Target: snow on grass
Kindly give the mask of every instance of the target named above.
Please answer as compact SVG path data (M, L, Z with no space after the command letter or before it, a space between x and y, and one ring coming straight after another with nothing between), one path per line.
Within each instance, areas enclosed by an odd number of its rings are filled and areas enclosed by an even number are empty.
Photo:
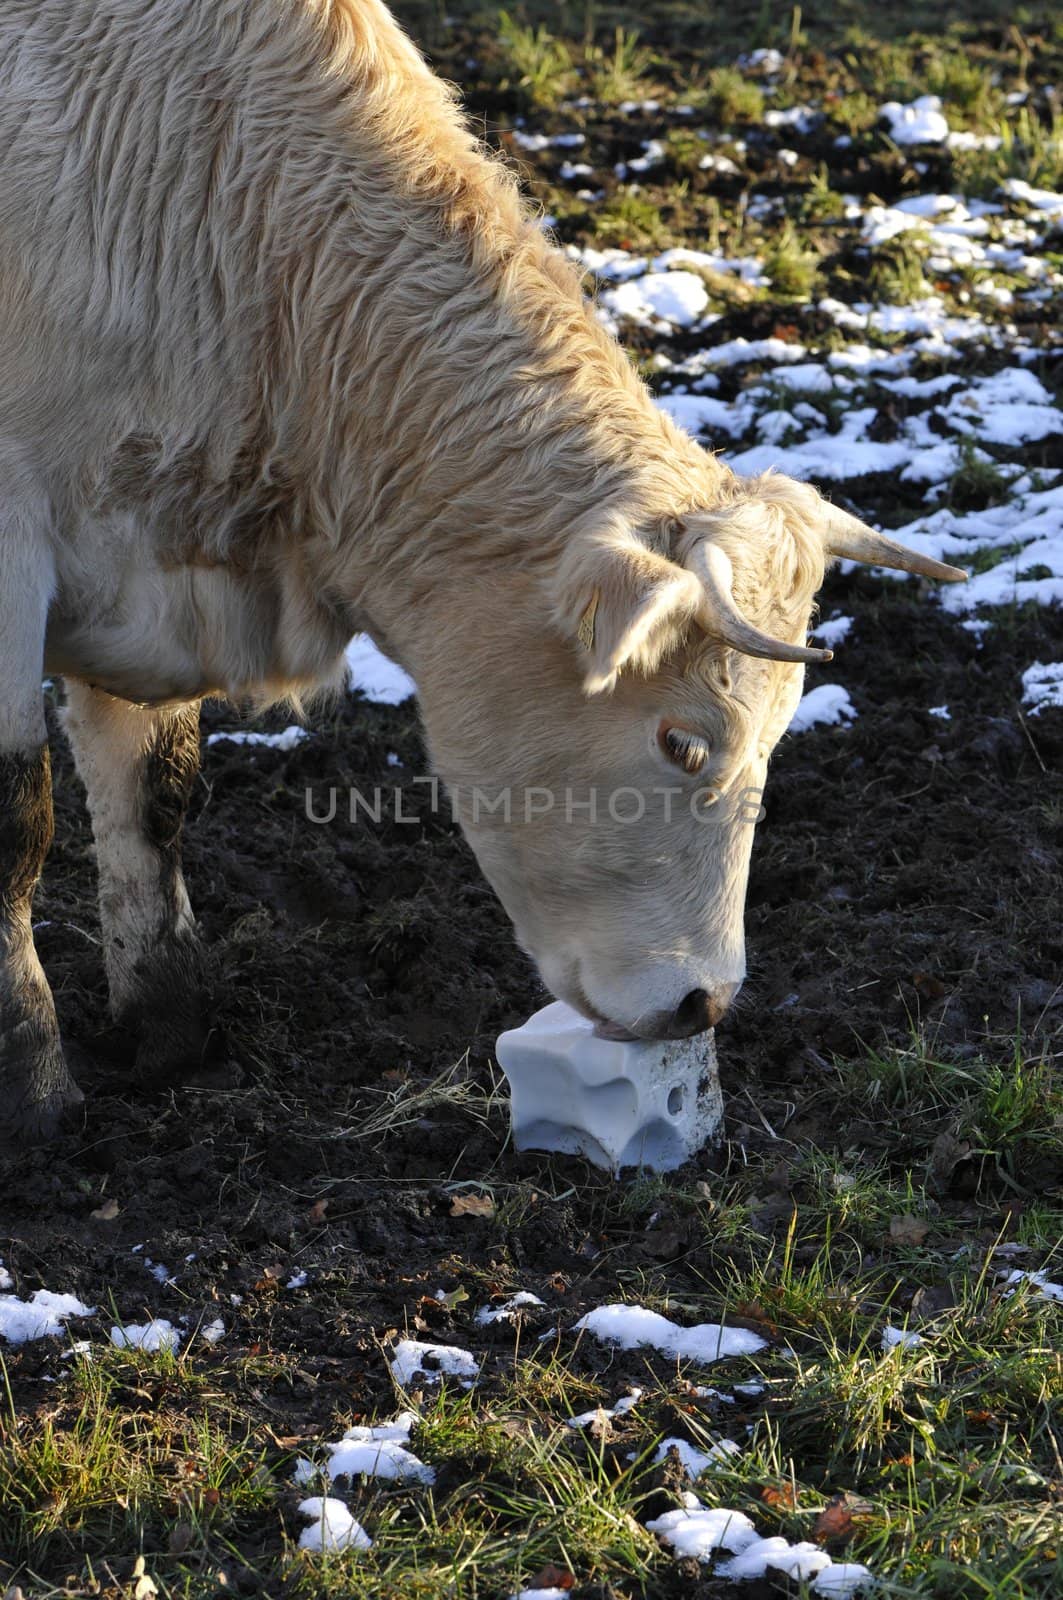
M233 730L224 730L209 734L206 741L208 747L220 743L229 743L272 748L289 751L310 736L308 729L292 724L281 732L273 733Z
M180 1334L168 1319L152 1319L142 1324L134 1323L122 1326L112 1326L110 1333L111 1343L118 1348L134 1348L149 1352L174 1349L180 1344Z
M10 1293L0 1294L0 1337L12 1344L20 1344L45 1337L61 1336L65 1331L63 1324L70 1317L93 1315L97 1308L86 1305L74 1295L38 1289L27 1300ZM0 1268L0 1287L8 1286L13 1282L5 1269Z
M370 1548L372 1541L341 1500L328 1497L311 1497L301 1502L298 1508L300 1514L310 1520L310 1525L302 1531L299 1540L299 1548L310 1551L329 1552Z
M848 616L840 615L828 620L822 620L817 623L813 631L814 637L827 647L832 649L846 638L853 624L853 618Z
M499 1322L513 1321L523 1308L543 1307L544 1303L539 1297L528 1291L519 1291L498 1307L484 1306L477 1311L474 1320L477 1325L484 1326Z
M427 1383L440 1382L445 1375L463 1380L464 1387L471 1387L479 1372L479 1364L470 1352L459 1347L403 1339L396 1345L390 1365L395 1383L407 1388L415 1378Z
M884 1353L898 1347L913 1348L923 1344L923 1339L919 1334L913 1331L898 1328L892 1325L886 1325L883 1330L881 1338L881 1347Z
M319 1468L305 1456L297 1461L294 1476L295 1484L304 1485L320 1475L330 1482L344 1475L351 1478L362 1476L430 1485L435 1482L435 1470L421 1461L407 1448L412 1430L418 1420L416 1413L406 1410L390 1422L369 1426L352 1426L338 1442L325 1444L330 1458L326 1466Z
M944 143L949 137L949 125L942 111L942 102L936 95L923 95L907 105L893 100L882 105L878 114L889 123L890 136L896 144L903 146Z
M629 279L602 293L601 304L618 317L640 324L662 321L681 328L690 328L708 309L709 297L703 280L693 272L677 270L668 272L652 272L634 279Z
M366 635L358 635L347 645L346 656L350 688L361 692L367 700L376 703L397 705L416 695L416 686L412 678L397 664L384 655Z
M642 1397L643 1392L641 1388L633 1387L627 1395L618 1399L613 1408L598 1407L567 1419L567 1425L571 1428L582 1428L604 1420L611 1420L617 1416L623 1415L634 1407Z
M706 1363L724 1359L730 1356L752 1354L764 1348L766 1343L761 1337L748 1330L713 1324L700 1324L690 1328L683 1328L663 1316L637 1305L611 1304L591 1310L575 1324L575 1331L588 1331L601 1341L616 1344L627 1350L649 1345L670 1358Z
M1056 707L1063 708L1063 662L1053 662L1047 663L1035 662L1022 673L1022 703L1031 709L1031 715L1037 715L1047 708Z
M803 695L791 720L788 731L794 734L804 732L821 725L845 725L854 720L857 714L847 690L838 683L822 684Z
M659 1443L654 1458L654 1465L663 1462L671 1451L675 1451L684 1469L694 1481L703 1473L711 1469L717 1469L728 1462L731 1457L740 1453L740 1446L726 1437L712 1444L707 1451L700 1450L684 1438L670 1437Z
M1030 1272L1015 1269L1003 1275L1003 1286L1009 1293L1013 1293L1022 1286L1028 1286L1031 1293L1035 1293L1038 1297L1063 1302L1063 1284L1049 1280L1045 1272Z
M761 1538L749 1518L740 1512L726 1508L706 1508L694 1494L686 1494L683 1506L646 1523L647 1528L675 1550L676 1555L708 1562L725 1550L731 1558L715 1567L713 1576L733 1580L762 1579L775 1571L797 1580L810 1580L813 1593L837 1597L841 1600L873 1585L874 1580L868 1568L857 1563L837 1563L821 1548L804 1540L794 1545L780 1536Z

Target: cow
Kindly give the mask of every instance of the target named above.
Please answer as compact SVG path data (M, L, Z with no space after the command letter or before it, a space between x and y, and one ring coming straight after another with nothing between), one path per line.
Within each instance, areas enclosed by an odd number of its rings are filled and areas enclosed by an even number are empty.
M429 754L443 783L493 797L462 819L470 844L549 989L619 1037L686 1037L717 1022L743 978L743 904L752 833L740 798L763 787L768 759L800 696L804 663L830 656L806 645L811 609L827 563L841 557L949 580L966 574L904 549L783 476L740 479L659 410L500 158L488 152L380 0L8 0L0 10L0 1036L1 1118L9 1135L46 1135L81 1097L65 1063L52 996L33 944L31 902L53 831L42 672L65 680L65 725L89 802L98 864L100 925L113 1015L141 1032L137 1074L161 1081L198 1061L207 1035L204 960L181 870L180 832L198 762L198 705L208 695L261 704L339 685L348 638L362 630L416 678ZM566 801L506 810L498 796L533 791Z

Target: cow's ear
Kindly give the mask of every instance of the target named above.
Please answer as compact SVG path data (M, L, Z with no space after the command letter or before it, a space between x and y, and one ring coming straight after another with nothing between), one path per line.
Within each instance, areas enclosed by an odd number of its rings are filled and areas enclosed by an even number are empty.
M564 591L560 608L562 626L576 647L583 671L584 687L588 695L611 691L622 669L650 676L668 655L674 652L688 629L703 599L697 577L628 536L595 538L563 574Z

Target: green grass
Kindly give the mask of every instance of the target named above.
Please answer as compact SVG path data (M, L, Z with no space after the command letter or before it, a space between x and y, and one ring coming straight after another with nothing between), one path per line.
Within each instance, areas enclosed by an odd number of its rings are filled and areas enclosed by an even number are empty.
M647 1350L620 1354L572 1332L576 1311L551 1304L535 1323L486 1336L470 1319L488 1291L483 1268L454 1257L452 1302L483 1365L473 1390L445 1386L381 1400L379 1416L411 1403L420 1413L411 1448L438 1473L433 1489L374 1481L332 1486L374 1539L371 1551L322 1557L299 1552L293 1455L315 1454L313 1437L294 1447L278 1435L271 1399L299 1383L298 1356L197 1347L158 1356L111 1349L94 1336L92 1358L52 1362L58 1380L32 1416L6 1403L0 1447L0 1550L26 1596L51 1595L69 1572L92 1594L130 1581L138 1556L161 1595L193 1600L219 1593L218 1571L244 1591L381 1600L507 1596L551 1569L574 1575L573 1595L678 1596L675 1559L644 1528L674 1501L681 1481L652 1465L658 1440L676 1434L703 1448L728 1435L742 1450L696 1485L703 1502L743 1510L763 1533L808 1538L831 1496L847 1494L853 1515L845 1555L873 1567L882 1596L1049 1600L1063 1587L1059 1421L1063 1404L1063 1309L1026 1287L1007 1295L1000 1278L1011 1267L1063 1269L1063 1090L1053 1064L1006 1040L988 1041L979 1056L950 1060L917 1035L908 1046L837 1061L802 1111L813 1115L835 1100L842 1134L834 1147L781 1140L756 1157L733 1150L725 1172L711 1179L651 1176L613 1187L588 1175L593 1237L614 1241L615 1294L685 1322L742 1320L768 1341L758 1357L679 1366ZM700 1262L700 1287L670 1299L667 1270L625 1269L623 1242L663 1223ZM504 1232L547 1192L497 1175L487 1181ZM573 1412L611 1405L634 1382L645 1390L639 1405L595 1436L566 1426ZM754 1379L765 1392L732 1405L694 1397L692 1382L723 1389ZM921 1343L882 1351L885 1323L918 1330ZM522 1286L523 1272L496 1263L488 1281L496 1292ZM396 1090L377 1121L418 1113ZM320 1439L336 1438L352 1417L341 1412L320 1423ZM957 1165L966 1171L963 1205L947 1197ZM500 1124L500 1104L476 1112Z

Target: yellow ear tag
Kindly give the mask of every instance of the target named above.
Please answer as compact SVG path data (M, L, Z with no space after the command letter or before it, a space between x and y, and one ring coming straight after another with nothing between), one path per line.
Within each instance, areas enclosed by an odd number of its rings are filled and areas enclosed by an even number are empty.
M588 652L593 649L595 637L595 619L599 601L599 592L595 590L590 601L580 617L577 630L577 637L580 644Z

